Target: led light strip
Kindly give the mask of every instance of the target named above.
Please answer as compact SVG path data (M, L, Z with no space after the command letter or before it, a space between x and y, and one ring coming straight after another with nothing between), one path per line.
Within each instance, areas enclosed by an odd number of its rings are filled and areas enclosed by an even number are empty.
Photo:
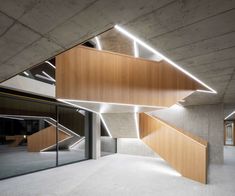
M235 111L234 111L231 113L226 117L225 116L225 120L226 120L230 117L235 114Z
M53 65L53 64L48 61L46 61L44 62L48 64L55 69L57 68Z
M112 139L112 136L108 127L107 124L106 124L104 119L101 113L99 114L100 116L100 118L104 125L106 130L107 130L107 132L110 138L111 137Z
M205 90L196 90L197 92L201 92L205 93L216 94L214 92Z
M38 74L34 75L38 78L43 79L48 81L55 82L55 80L53 80L45 76Z
M134 115L136 130L137 134L137 138L140 139L139 130L139 124L138 117L138 113L135 113Z
M26 71L22 72L25 74L23 75L29 76L29 75Z
M81 137L78 141L68 147L71 148L72 148L76 145L81 142L85 139L85 137Z
M173 66L187 75L205 87L212 93L217 94L217 92L212 88L190 73L178 65L167 57L162 54L142 41L141 40L130 33L123 28L118 25L113 26L119 31L136 42L158 56L158 60L164 60ZM204 91L199 91L202 92Z
M89 103L104 104L116 105L121 106L136 106L140 107L155 108L159 108L163 109L164 108L168 108L164 106L158 106L142 105L128 104L122 103L106 102L91 101L83 100L66 99L58 99L56 100L62 101L66 103L73 102ZM91 110L92 112L99 113L97 112ZM81 106L76 106L79 107ZM85 109L87 110L86 107ZM74 105L76 104L72 104ZM70 104L72 105L71 103Z
M55 79L48 74L44 71L42 71L43 74L50 79L55 82L56 82Z
M5 118L10 119L23 121L25 119L22 118L20 118L7 116L2 115L4 116L1 115L0 118Z
M98 37L96 36L95 38L97 45L98 50L102 50L102 48Z

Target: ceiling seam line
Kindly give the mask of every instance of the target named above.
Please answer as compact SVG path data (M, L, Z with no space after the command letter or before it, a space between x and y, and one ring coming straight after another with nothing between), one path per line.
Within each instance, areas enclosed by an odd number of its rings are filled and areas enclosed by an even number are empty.
M166 35L164 34L168 34L183 28L199 23L203 21L214 17L220 15L224 14L231 11L235 9L235 8L232 8L225 11L221 12L220 12L216 14L210 16L194 22L186 25L183 25L173 30L160 34L156 36L154 36L148 39L151 41L152 39L156 39L157 38Z

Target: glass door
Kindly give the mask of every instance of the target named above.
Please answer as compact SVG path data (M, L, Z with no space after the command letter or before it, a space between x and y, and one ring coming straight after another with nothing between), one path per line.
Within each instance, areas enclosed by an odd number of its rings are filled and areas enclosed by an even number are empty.
M234 145L234 124L232 123L228 123L230 124L227 124L225 128L226 128L225 133L225 145Z

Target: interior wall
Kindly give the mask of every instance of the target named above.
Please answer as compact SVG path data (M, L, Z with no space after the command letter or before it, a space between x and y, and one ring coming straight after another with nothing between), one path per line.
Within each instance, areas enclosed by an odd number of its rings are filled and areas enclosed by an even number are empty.
M142 140L134 138L118 138L117 141L117 153L124 154L135 155L142 156L157 157L159 156L142 141Z
M133 113L103 113L102 115L105 122L113 138L137 138L136 125L135 118L135 114Z
M117 146L116 138L112 138L108 136L102 136L100 137L101 145L101 155L102 153L102 152L107 153L113 154L116 153L116 144Z
M200 137L201 137L209 142L209 163L214 163L218 164L223 163L223 156L224 136L224 132L223 109L223 104L217 104L213 105L205 105L191 106L183 107L175 105L167 109L161 110L156 111L152 114L156 116L174 126L190 132Z

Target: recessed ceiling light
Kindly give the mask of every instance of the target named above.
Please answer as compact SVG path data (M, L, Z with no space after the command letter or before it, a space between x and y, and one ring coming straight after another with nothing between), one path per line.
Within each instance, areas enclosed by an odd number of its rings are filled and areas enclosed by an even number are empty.
M53 80L45 76L38 74L34 75L38 78L46 80L51 82L55 82L55 80Z
M217 94L217 92L212 88L190 73L181 67L170 59L153 48L135 36L133 35L129 32L123 28L118 25L113 26L119 31L136 42L137 43L149 50L151 52L157 55L158 59L158 61L164 60L170 64L193 79L208 89L212 93ZM204 91L199 91L202 92Z
M225 116L225 120L226 120L230 117L235 114L235 111L234 111L231 113L226 117Z
M55 69L57 68L53 65L53 64L48 61L46 61L44 62L48 64Z
M100 118L103 123L104 126L107 131L109 136L112 138L112 136L108 127L101 113L99 114L100 116Z
M55 79L48 74L44 71L42 71L43 74L50 79L55 82Z
M98 37L96 36L95 38L97 45L98 50L102 50L102 48Z
M30 74L25 71L22 73L27 76L30 76L28 75Z
M136 128L137 138L140 139L139 130L139 119L138 121L139 114L138 113L134 113L135 124Z

